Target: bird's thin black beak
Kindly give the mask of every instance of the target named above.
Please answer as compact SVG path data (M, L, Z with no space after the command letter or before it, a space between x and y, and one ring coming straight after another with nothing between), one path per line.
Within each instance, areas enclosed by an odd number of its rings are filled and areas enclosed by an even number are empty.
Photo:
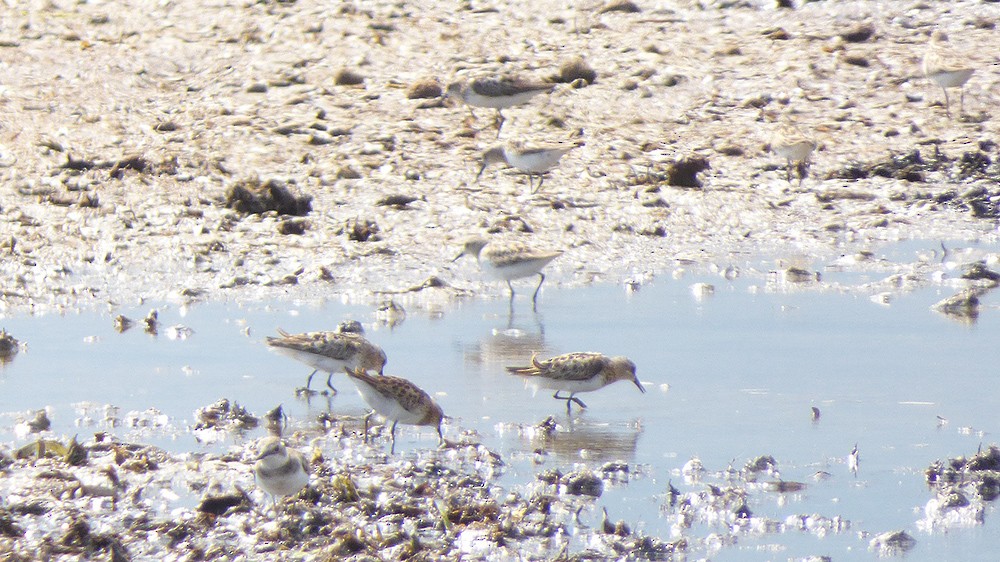
M637 376L634 380L635 385L636 385L643 394L647 391L645 389L638 378Z

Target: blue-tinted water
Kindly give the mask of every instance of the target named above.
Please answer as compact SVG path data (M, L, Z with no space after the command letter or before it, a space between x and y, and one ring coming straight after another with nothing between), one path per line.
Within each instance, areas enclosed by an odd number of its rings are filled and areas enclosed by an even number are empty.
M0 412L24 412L50 405L56 434L87 434L96 428L73 426L78 416L71 404L87 401L135 410L157 407L181 427L194 424L194 410L225 396L260 414L281 402L292 419L303 420L329 407L334 413L361 414L366 408L343 376L333 377L341 392L328 403L322 396L306 403L294 397L293 388L303 384L309 368L267 351L261 340L279 327L291 332L330 329L345 318L358 318L389 355L386 373L406 376L433 394L452 419L447 434L470 428L509 462L504 484L532 481L536 472L549 468L571 469L578 461L597 466L610 459L627 460L635 471L629 484L609 486L597 503L644 532L670 540L675 517L663 508L668 480L683 492L705 489L704 484L686 483L678 471L694 456L710 471L738 468L759 455L773 455L784 479L808 483L806 491L786 497L758 491L747 502L752 512L782 521L794 514L838 515L852 522L849 531L821 538L801 531L741 537L736 544L708 554L715 560L777 560L824 554L839 560L873 560L865 533L905 529L918 540L912 559L986 559L999 529L991 506L983 526L929 534L916 529L925 503L931 498L921 471L933 460L972 452L993 441L998 421L995 366L1000 358L1000 326L993 296L984 297L984 312L975 324L963 324L931 311L929 306L954 291L937 287L899 296L888 306L875 305L867 296L804 291L770 293L762 280L727 281L711 274L677 279L661 278L631 294L618 286L598 286L580 290L545 289L536 314L521 296L510 313L506 299L460 302L440 315L411 310L407 320L393 329L375 326L371 308L332 304L318 309L289 306L246 308L217 304L160 307L161 336L144 335L140 325L121 335L113 331L112 314L7 318L3 326L29 346L0 372ZM567 417L564 404L542 390L535 396L503 367L570 351L596 351L633 358L648 393L626 383L581 396L590 408ZM562 428L552 441L531 441L515 429L536 424L552 414ZM434 431L407 429L400 434L399 450L435 446ZM176 451L203 447L184 431L168 438L147 438ZM12 446L25 443L12 435L15 416L0 417L0 438ZM178 322L195 330L187 340L172 340L162 334ZM696 300L689 287L699 281L715 285L714 296ZM852 475L845 460L856 443L861 453L860 471ZM149 306L116 310L139 320ZM703 536L718 529L695 527L684 534ZM821 469L832 476L819 483L810 477ZM817 423L811 419L811 406L823 413ZM128 427L112 430L126 437Z

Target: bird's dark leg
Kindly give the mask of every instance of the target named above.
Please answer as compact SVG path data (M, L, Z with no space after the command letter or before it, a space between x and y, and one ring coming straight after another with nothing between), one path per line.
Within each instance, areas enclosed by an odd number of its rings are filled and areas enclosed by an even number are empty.
M533 304L537 306L537 297L541 287L545 279L544 273L539 272L538 274L540 278L540 280L533 295Z
M513 300L514 296L515 293L510 280L507 280L508 288L509 286L510 295L510 299Z
M394 454L395 440L395 434L397 423L397 421L393 421L390 432L391 442L390 455Z
M334 395L338 392L335 387L333 387L331 383L332 379L332 373L333 372L329 373L327 383L326 382L327 387L331 390Z
M309 390L311 385L311 381L313 377L318 371L317 369L313 369L315 370L308 376L306 389Z
M533 193L537 193L540 189L544 180L544 173L545 172L537 174L539 175L539 183L532 192Z
M437 427L437 431L439 435L439 447L443 446L445 443L445 438L444 440L441 424L439 423Z
M791 183L791 176L792 168L794 164L792 160L788 160L788 163L786 169L786 180L790 185Z
M567 412L570 413L571 403L573 402L577 403L582 409L587 407L580 399L575 397L575 393L571 393L569 397L560 396L559 393L561 391L556 391L553 397L560 400L566 400L567 404Z
M497 109L497 115L496 119L497 129L497 138L499 138L503 124L504 124L505 120L500 109Z
M960 90L960 115L964 115L964 85Z
M796 164L797 171L799 178L799 187L801 187L803 182L805 178L808 174L808 161L804 160Z
M375 413L373 409L372 411L365 415L363 419L364 421L364 442L368 444L368 433L369 421L371 416Z
M946 88L942 86L942 88L946 102L946 114L949 119L950 117L950 102L949 97L947 93L947 89Z

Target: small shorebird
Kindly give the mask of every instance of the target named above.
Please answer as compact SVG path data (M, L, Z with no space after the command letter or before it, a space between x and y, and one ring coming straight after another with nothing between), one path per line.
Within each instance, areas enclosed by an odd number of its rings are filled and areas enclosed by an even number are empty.
M307 380L306 390L308 391L313 377L318 370L328 372L327 386L336 394L336 389L331 385L332 374L345 368L350 369L360 368L366 371L371 370L382 374L387 359L383 350L355 332L310 332L298 334L290 334L279 329L280 337L268 337L266 343L272 350L302 362L314 368Z
M467 255L476 257L482 272L487 279L505 280L509 287L511 301L514 296L514 290L510 281L538 274L539 281L532 298L533 302L537 302L538 293L545 279L541 269L564 252L560 251L538 251L518 243L493 243L481 238L472 238L465 242L463 249L451 262L455 262L463 256Z
M273 499L294 494L309 484L310 466L301 453L294 449L288 449L279 437L265 437L258 442L259 455L253 469L255 481L259 487L272 496Z
M960 112L964 111L964 85L971 77L975 69L969 66L968 57L959 56L948 48L948 37L943 31L934 31L929 40L927 50L923 59L922 70L926 77L941 87L944 93L946 104L946 114L950 119L950 103L947 91L949 87L960 87Z
M791 125L786 125L779 128L772 140L770 145L773 152L786 159L787 163L786 174L786 180L790 183L793 166L799 175L799 186L807 174L810 154L818 147L816 142L801 132L798 128Z
M390 431L391 443L390 455L394 453L396 427L398 423L422 426L436 427L439 437L439 443L444 444L441 422L444 416L443 411L427 393L408 380L399 377L386 375L380 376L372 376L359 369L352 371L345 369L348 375L355 383L362 398L373 410L364 417L364 440L368 442L368 433L369 419L373 414L378 413L392 423Z
M460 99L468 105L472 114L472 107L494 108L497 112L497 138L499 138L501 129L505 119L500 110L525 103L540 93L549 92L555 88L553 84L508 77L499 78L479 78L468 82L462 81L454 82L447 87L447 95Z
M575 394L597 390L617 381L623 380L632 381L642 393L646 392L636 374L636 366L631 360L622 356L610 358L599 353L585 352L577 352L562 355L540 362L533 356L529 367L507 367L510 373L526 377L528 383L540 388L556 389L553 397L560 400L566 400L567 412L571 411L571 403L576 402L582 409L587 407ZM570 392L569 396L560 396L561 391Z
M496 163L504 163L529 175L529 190L532 186L534 174L539 176L539 184L531 192L536 193L544 180L543 174L558 165L560 158L573 149L584 145L583 140L573 142L563 142L529 145L519 142L512 142L504 146L496 146L489 149L483 154L481 167L476 177L477 181L489 166Z

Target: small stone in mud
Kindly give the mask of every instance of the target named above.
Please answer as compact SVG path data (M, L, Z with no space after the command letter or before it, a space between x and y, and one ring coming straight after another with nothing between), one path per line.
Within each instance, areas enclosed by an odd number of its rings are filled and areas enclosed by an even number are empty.
M820 274L817 272L813 272L794 266L786 269L783 273L784 281L792 283L805 283L819 280Z
M347 234L348 239L359 242L377 241L380 240L379 232L379 228L375 221L367 219L349 219L341 231Z
M32 433L36 433L48 430L51 426L51 422L47 416L46 410L42 409L36 411L35 416L32 420L27 422L28 427Z
M975 263L967 264L964 268L961 278L971 280L986 280L995 283L1000 282L1000 273L991 270L982 263L977 262Z
M587 86L596 82L597 74L582 57L578 57L565 63L560 67L559 74L554 77L554 81L561 83L573 83L581 79Z
M153 309L147 315L144 319L144 331L149 334L154 335L158 334L158 314L157 310Z
M359 73L351 69L344 68L337 72L334 78L334 82L336 85L347 86L352 86L364 84L364 77Z
M973 319L978 318L980 302L979 297L981 290L973 289L969 289L942 300L934 304L931 308L945 314L964 318Z
M875 30L873 26L869 24L861 24L839 35L847 42L856 43L864 42L871 38L874 34Z
M565 485L566 493L573 495L584 495L594 497L599 497L603 492L604 484L602 479L592 472L584 470L570 473L566 475L562 478L562 484Z
M244 214L261 214L268 211L273 211L283 215L303 216L312 211L312 197L307 195L297 196L292 194L284 184L275 180L270 180L262 182L254 177L236 182L226 191L225 202L226 206Z
M0 331L0 360L7 360L16 355L19 350L19 342L4 329Z
M237 493L217 495L207 496L203 498L197 507L197 511L216 516L222 516L231 513L249 511L250 505L247 494Z
M630 0L611 0L600 9L598 13L602 14L612 12L635 13L641 12L641 10L635 3Z
M283 235L300 235L304 234L308 226L308 221L301 219L291 219L289 220L285 220L279 223L278 228L278 232Z
M431 79L417 81L411 85L407 92L407 99L425 99L442 97L443 91L440 84L437 80Z
M869 545L872 550L877 550L881 555L892 556L900 555L912 549L916 544L916 540L904 531L895 531L880 534L871 540Z
M697 177L697 174L710 168L709 160L701 155L678 160L670 164L667 173L667 180L669 185L680 187L700 188L704 186Z
M337 175L336 174L337 179L361 179L362 175L356 170L352 167L346 166L338 170Z
M409 204L422 199L422 198L406 194L394 194L385 197L376 202L376 205L381 206L390 206L398 210L403 210L408 209Z

